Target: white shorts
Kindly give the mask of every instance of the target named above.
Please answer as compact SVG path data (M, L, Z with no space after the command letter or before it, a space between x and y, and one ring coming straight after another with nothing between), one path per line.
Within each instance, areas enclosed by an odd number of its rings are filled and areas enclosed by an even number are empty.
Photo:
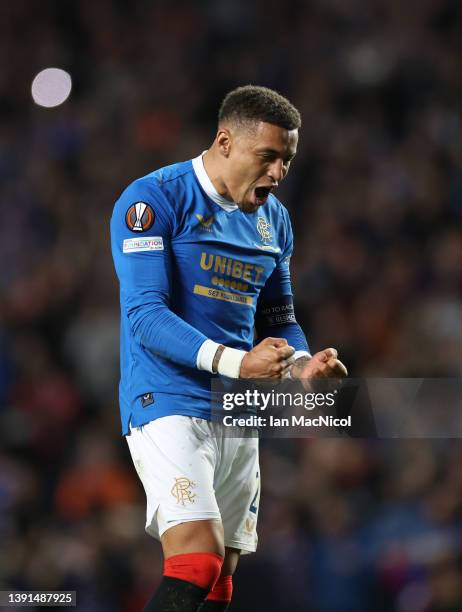
M223 525L225 546L241 549L243 553L255 552L257 544L256 528L260 491L260 475L258 456L258 439L254 437L231 438L223 424L192 417L173 415L154 420L143 426L132 428L126 437L133 461L146 493L147 501L146 531L158 540L167 529L184 522L199 520L220 520Z

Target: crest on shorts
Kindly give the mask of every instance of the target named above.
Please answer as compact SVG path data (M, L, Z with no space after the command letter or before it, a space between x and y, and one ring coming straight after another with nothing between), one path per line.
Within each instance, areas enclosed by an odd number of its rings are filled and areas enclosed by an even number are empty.
M125 216L126 225L131 231L138 232L142 232L151 228L155 220L155 214L152 208L149 204L140 201L132 204L128 209Z
M258 217L257 224L257 230L261 237L262 242L267 243L272 242L272 236L270 231L271 225L267 222L265 218L261 217Z
M196 494L191 491L197 484L186 477L175 478L175 483L172 488L171 493L175 498L177 500L177 504L184 506L188 503L194 503Z

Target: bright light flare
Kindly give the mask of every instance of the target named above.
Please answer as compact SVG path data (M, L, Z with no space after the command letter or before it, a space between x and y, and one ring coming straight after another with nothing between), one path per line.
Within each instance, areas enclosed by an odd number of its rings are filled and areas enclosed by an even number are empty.
M32 82L31 91L34 102L38 105L49 108L58 106L64 102L68 97L72 88L72 79L68 72L58 68L46 68L38 73Z

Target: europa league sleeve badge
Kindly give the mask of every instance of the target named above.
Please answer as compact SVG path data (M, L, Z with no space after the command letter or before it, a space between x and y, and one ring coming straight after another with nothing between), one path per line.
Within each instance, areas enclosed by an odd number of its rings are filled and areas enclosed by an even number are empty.
M126 212L125 219L127 227L134 232L143 232L151 228L155 220L155 214L151 206L144 202L136 202L131 205Z

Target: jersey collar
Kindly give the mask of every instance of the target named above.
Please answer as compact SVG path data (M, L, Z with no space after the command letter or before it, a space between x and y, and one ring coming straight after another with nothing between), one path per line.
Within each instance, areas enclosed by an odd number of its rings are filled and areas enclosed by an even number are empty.
M211 198L215 203L228 212L232 212L238 209L237 204L231 202L218 193L210 179L205 169L202 156L206 152L205 150L202 154L192 160L192 165L198 180L203 189L209 198Z

